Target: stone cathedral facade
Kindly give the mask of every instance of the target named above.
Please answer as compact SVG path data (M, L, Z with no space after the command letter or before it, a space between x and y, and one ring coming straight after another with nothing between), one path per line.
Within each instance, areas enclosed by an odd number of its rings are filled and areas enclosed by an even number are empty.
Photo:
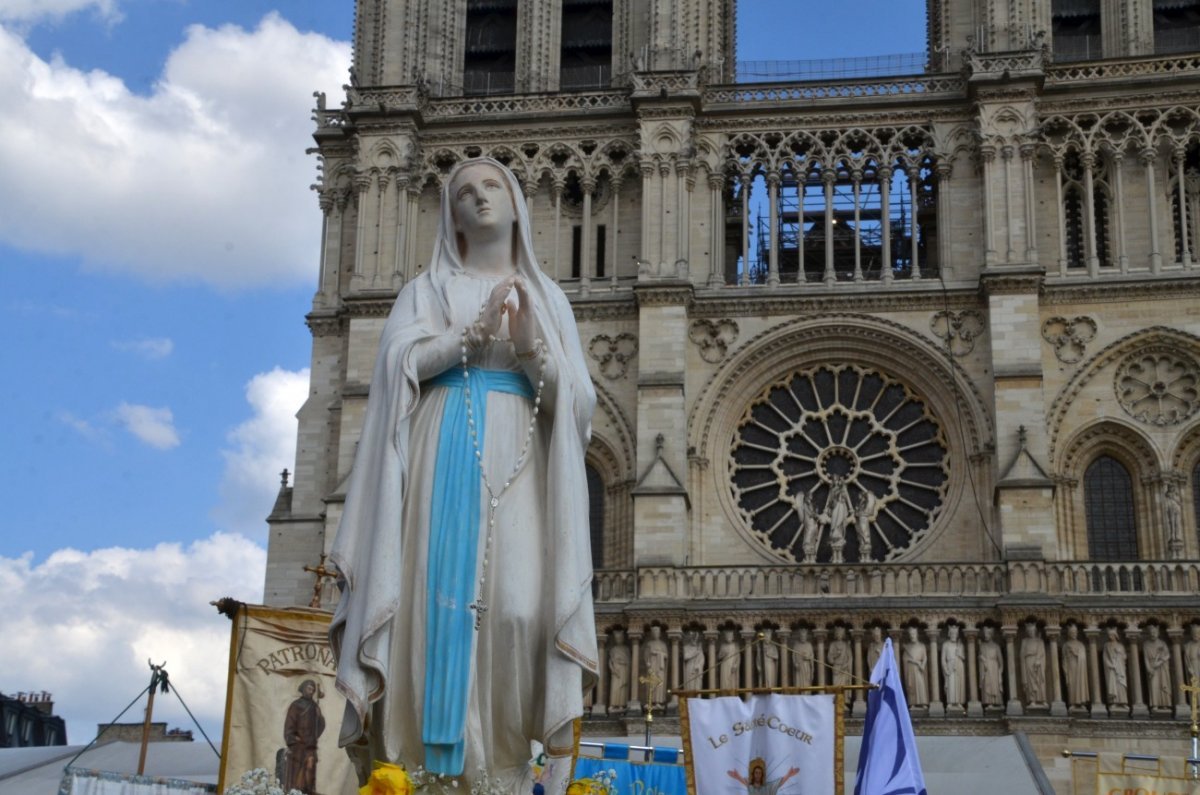
M315 136L324 227L312 312L312 389L300 413L296 474L271 513L266 602L307 605L315 566L333 542L365 404L378 336L398 288L424 268L432 248L441 182L455 161L484 153L505 162L522 181L543 266L570 296L599 398L588 459L601 676L588 719L598 733L634 730L660 695L638 682L649 673L673 686L781 686L865 679L886 635L898 645L918 733L1028 734L1053 779L1062 779L1061 747L1185 752L1187 704L1180 687L1200 669L1200 1L1176 0L929 0L924 62L908 75L750 82L738 72L736 0L357 0L352 82L340 107L319 98ZM865 705L851 704L851 732Z

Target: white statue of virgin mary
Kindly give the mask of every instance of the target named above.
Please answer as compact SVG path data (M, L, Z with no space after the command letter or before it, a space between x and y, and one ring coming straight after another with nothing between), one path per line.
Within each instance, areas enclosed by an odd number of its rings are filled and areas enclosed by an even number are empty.
M338 659L337 687L348 699L339 741L345 746L367 740L373 759L424 768L471 783L482 772L527 793L530 740L539 740L551 758L571 753L573 719L583 714L582 694L597 672L584 455L596 400L571 309L559 287L538 268L527 213L516 178L495 160L480 158L459 163L444 184L438 233L429 268L402 288L382 333L362 430L332 557L340 572L341 597L330 629Z

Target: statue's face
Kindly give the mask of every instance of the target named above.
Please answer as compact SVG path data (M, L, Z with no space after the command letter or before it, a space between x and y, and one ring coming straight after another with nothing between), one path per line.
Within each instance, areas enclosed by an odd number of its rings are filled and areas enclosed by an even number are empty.
M1190 637L1194 640L1200 641L1200 624L1192 624L1190 628Z
M1107 636L1109 640L1116 641L1117 639L1117 630L1114 626L1107 629Z
M918 631L916 627L908 627L908 636L911 641L918 641Z
M1146 628L1150 639L1157 639L1159 635L1159 629L1157 625L1150 625Z
M958 637L958 633L959 631L957 625L950 625L948 628L948 636L950 640L956 640Z
M1068 625L1067 630L1067 637L1071 639L1075 639L1077 637L1078 633L1077 627L1074 625Z
M1037 624L1030 622L1025 625L1025 631L1027 637L1032 638L1036 637L1037 631Z
M468 243L473 239L490 239L501 233L510 232L515 219L514 199L510 193L506 179L496 167L486 162L467 166L456 174L450 186L451 203L457 231L461 233Z
M873 627L871 630L872 639L877 641L882 639L882 631L880 627Z
M801 627L797 631L797 637L802 641L807 641L809 637L809 629ZM1200 628L1200 627L1194 627L1194 629Z

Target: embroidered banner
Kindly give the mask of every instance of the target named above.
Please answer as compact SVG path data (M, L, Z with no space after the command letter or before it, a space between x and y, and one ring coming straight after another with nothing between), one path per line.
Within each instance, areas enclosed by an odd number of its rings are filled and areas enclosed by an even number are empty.
M1200 781L1192 777L1190 767L1182 757L1163 757L1156 761L1144 760L1128 760L1118 753L1101 753L1098 758L1096 795L1200 795Z
M244 604L233 621L221 773L221 791L237 782L246 771L262 767L280 781L285 792L293 787L306 795L349 795L358 791L356 779L348 756L336 743L346 700L334 689L336 668L327 635L331 613L303 608L278 609Z
M689 771L696 795L782 795L834 791L835 727L833 695L771 695L753 695L744 702L741 698L687 699L690 747L687 752Z
M575 771L575 779L595 778L599 773L612 773L616 795L687 795L687 791L683 766L673 764L637 763L623 760L600 759L588 757L579 757L576 762Z

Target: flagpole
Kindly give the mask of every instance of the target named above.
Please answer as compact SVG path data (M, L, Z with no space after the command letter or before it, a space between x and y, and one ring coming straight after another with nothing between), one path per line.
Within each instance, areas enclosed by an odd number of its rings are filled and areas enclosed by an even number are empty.
M835 758L834 763L835 791L836 795L844 795L844 749L845 727L845 689L840 687L835 690Z

